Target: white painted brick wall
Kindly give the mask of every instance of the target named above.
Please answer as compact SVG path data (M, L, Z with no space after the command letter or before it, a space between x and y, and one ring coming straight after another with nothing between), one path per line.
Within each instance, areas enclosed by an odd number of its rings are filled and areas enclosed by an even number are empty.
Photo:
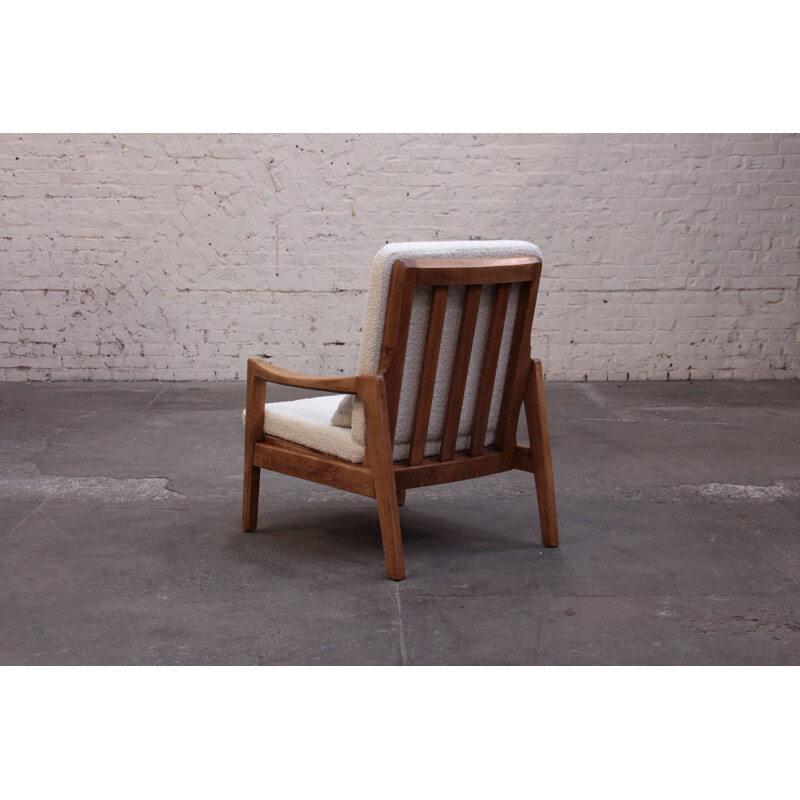
M537 242L544 251L544 274L533 342L551 380L730 378L791 378L800 375L800 135L4 135L0 140L0 378L13 380L138 379L242 379L247 355L262 354L286 367L330 374L354 370L371 257L387 241L470 238L519 238Z

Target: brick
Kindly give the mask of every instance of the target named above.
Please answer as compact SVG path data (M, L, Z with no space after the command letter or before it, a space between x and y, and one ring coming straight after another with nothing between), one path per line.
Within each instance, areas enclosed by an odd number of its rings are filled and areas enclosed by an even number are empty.
M736 152L742 155L767 155L779 153L779 142L772 142L763 141L759 142L741 142L735 146Z
M800 135L796 134L782 135L779 141L778 152L782 154L800 154Z
M531 239L544 247L545 267L535 337L546 344L548 379L664 378L666 373L703 378L798 375L798 211L800 139L797 135L515 135L67 135L0 136L0 339L23 364L4 364L0 378L45 380L240 379L245 356L264 351L289 368L349 371L354 367L371 256L387 240L470 237ZM692 342L704 341L701 363Z

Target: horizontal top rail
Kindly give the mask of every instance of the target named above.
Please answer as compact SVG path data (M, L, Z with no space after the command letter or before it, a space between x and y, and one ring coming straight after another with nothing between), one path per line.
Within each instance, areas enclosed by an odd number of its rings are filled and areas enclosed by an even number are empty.
M451 260L439 259L428 260L402 259L395 262L415 272L415 284L419 286L442 285L468 285L498 283L512 283L533 280L541 270L541 260L536 256L524 257L489 259L455 259Z

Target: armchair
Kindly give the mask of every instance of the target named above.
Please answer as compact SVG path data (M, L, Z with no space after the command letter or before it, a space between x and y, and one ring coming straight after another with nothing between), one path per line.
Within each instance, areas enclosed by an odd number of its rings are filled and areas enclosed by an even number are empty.
M479 477L518 468L534 474L543 545L558 547L556 507L541 363L530 355L530 336L542 263L540 250L530 243L469 241L386 245L374 260L356 376L344 377L315 377L292 372L251 357L248 361L244 463L243 530L253 530L257 524L260 472L264 468L372 497L376 499L388 578L402 581L405 572L398 507L404 503L406 489ZM336 394L264 405L269 382ZM524 404L530 447L516 444L517 421Z

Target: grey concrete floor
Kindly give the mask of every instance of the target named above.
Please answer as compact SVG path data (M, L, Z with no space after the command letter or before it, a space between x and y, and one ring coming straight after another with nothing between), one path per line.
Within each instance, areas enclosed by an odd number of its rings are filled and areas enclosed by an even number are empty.
M401 514L408 579L399 584L385 580L375 501L272 473L263 473L259 530L243 534L240 523L243 384L113 383L0 384L0 664L447 664L451 665L622 664L799 664L800 656L800 382L599 383L547 384L562 547L542 548L531 475L518 472L410 492ZM309 394L271 386L271 400Z

